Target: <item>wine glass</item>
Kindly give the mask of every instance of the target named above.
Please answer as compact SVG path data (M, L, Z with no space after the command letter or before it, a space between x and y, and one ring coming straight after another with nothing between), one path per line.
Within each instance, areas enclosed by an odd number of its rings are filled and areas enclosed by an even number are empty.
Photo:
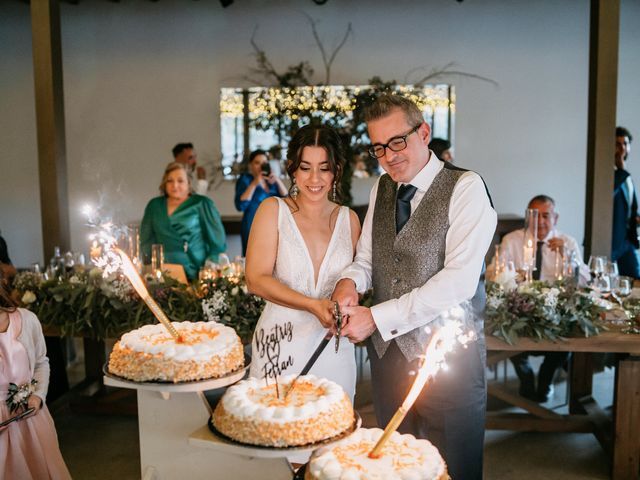
M609 277L612 288L619 275L619 271L618 266L616 261L606 261L605 266L605 274Z
M616 297L624 298L630 295L632 290L632 278L625 276L618 276L612 283L612 292Z
M611 284L609 276L600 274L602 275L596 277L592 282L592 289L602 294L608 294L611 290Z
M603 256L591 255L588 262L588 266L591 273L594 277L600 274L604 271L604 267Z
M68 251L64 254L63 259L64 270L66 275L70 275L73 272L75 264L74 254L70 251Z
M591 255L588 262L588 266L591 274L591 279L592 283L604 273L604 258L601 256Z

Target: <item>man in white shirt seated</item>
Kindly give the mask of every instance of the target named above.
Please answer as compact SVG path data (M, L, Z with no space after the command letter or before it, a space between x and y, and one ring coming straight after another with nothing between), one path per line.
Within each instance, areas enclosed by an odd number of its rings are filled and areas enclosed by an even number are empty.
M588 267L584 264L581 250L576 240L572 237L557 231L556 226L559 217L554 200L546 195L539 195L529 200L528 209L538 209L538 239L536 255L536 268L533 273L534 280L553 282L556 278L556 267L559 255L563 255L565 259L573 258L579 266L577 274L579 283L586 283L589 279ZM535 376L528 359L529 353L524 352L511 358L513 364L520 381L520 395L532 400L540 402L548 401L553 393L552 381L556 370L564 364L568 356L567 352L548 352L540 353L545 357L538 374L538 384L536 390L535 383ZM504 236L500 245L501 262L508 262L512 261L517 269L523 268L523 258L524 229L519 229ZM487 278L491 280L495 273L495 266L496 258L494 257L487 271Z
M194 193L205 196L208 190L209 183L206 177L206 170L201 166L197 166L197 154L192 143L178 143L173 147L172 151L175 161L185 165L190 175Z

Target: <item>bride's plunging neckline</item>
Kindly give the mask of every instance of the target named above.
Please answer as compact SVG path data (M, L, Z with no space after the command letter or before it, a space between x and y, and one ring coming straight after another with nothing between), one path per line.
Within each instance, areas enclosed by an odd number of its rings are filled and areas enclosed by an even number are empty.
M294 217L288 204L283 200L284 203L289 216L295 228L294 229L300 240L307 257L309 263L314 276L314 291L317 292L318 287L321 276L325 269L325 262L332 247L333 246L339 221L342 214L342 207L338 206L338 216L331 232L331 236L328 243L317 272L315 269L308 245Z

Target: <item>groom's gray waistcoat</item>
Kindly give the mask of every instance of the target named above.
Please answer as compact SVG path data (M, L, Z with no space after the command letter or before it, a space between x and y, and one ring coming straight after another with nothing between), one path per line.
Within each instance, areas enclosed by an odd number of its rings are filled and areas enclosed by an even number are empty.
M444 267L446 234L449 228L449 207L452 194L457 181L466 170L444 167L438 174L430 187L402 230L396 236L395 207L396 203L397 185L388 175L383 175L379 181L372 226L373 300L375 304L399 297L424 284ZM410 361L423 354L429 336L424 331L424 327L420 327L400 336L394 338L406 359ZM379 358L383 356L389 345L376 329L371 338Z

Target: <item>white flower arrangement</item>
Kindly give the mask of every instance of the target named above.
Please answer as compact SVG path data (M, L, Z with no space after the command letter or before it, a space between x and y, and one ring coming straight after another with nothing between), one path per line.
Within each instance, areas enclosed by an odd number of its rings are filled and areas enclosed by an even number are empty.
M203 313L207 321L220 321L221 316L223 315L228 308L227 301L227 296L225 292L217 290L211 296L202 300L202 307Z

